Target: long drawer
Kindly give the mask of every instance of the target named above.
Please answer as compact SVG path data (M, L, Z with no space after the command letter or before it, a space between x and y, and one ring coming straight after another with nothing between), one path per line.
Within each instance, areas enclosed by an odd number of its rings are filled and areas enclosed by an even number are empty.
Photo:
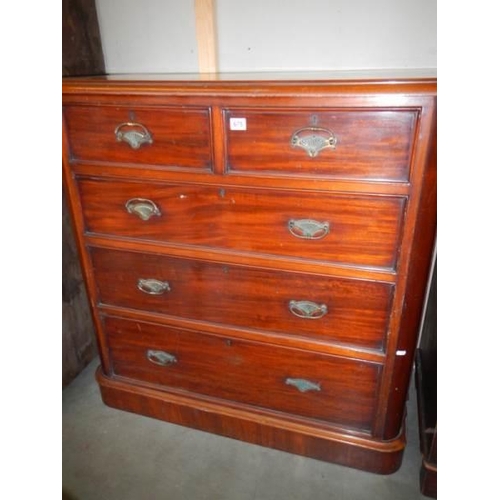
M328 355L319 355L296 349L271 347L265 344L198 333L141 322L108 317L104 321L107 333L114 374L120 376L172 388L186 390L200 394L326 421L350 428L367 431L371 430L381 365Z
M210 115L208 108L153 108L110 106L69 106L64 108L64 116L68 134L71 158L77 160L117 162L127 164L143 164L169 168L184 168L192 171L212 169L212 161Z
M387 197L344 195L201 186L114 181L98 179L80 179L79 186L87 232L164 242L210 247L323 261L391 269L395 268L405 201L403 197Z
M418 114L416 110L380 110L282 111L250 110L252 109L226 109L225 116L227 139L227 170L231 172L267 174L325 176L339 178L400 181L404 182L409 179L410 163Z
M100 303L158 313L179 317L290 335L332 341L381 350L384 346L393 289L392 285L384 283L241 266L141 253L100 248L90 248L92 257Z

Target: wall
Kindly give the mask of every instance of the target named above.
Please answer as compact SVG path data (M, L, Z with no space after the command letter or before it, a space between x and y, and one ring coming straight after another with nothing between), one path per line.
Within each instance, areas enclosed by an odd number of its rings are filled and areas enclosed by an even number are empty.
M437 68L437 0L286 0L217 0L216 17L218 36L219 67L220 71L355 69L382 68ZM107 73L140 72L194 72L198 71L194 6L194 0L96 0Z
M194 10L194 0L96 0L96 4L107 73L174 72L188 72L197 71L197 53Z

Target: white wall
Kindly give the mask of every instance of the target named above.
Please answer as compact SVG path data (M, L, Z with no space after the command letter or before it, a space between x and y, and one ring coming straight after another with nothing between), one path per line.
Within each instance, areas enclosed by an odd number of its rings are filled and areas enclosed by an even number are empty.
M436 0L290 0L286 1L270 0L218 0L219 46L220 66L222 70L243 71L255 68L270 69L352 69L375 68L432 68L436 66Z
M216 17L218 32L219 67L220 71L355 69L380 68L436 68L437 0L217 0ZM194 72L198 71L195 27L194 0L96 0L107 72Z
M96 0L96 4L105 63L106 73L175 72L188 72L197 71L198 61L194 11L194 4L192 0Z

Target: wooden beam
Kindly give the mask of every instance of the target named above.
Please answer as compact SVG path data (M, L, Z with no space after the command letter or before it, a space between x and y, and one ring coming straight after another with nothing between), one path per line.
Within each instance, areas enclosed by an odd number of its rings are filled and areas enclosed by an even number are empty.
M196 31L198 52L199 71L205 73L214 73L218 71L217 56L216 24L215 21L215 0L195 0Z

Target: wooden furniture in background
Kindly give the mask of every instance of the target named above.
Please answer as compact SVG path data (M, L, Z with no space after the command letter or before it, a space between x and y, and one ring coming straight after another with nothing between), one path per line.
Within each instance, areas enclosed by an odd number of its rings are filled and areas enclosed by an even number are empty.
M294 74L274 76L189 76L75 78L63 80L64 172L98 338L101 363L97 376L103 401L110 406L298 454L387 475L399 468L405 444L405 408L435 234L436 210L436 82L434 78Z
M62 275L63 279L62 288L62 383L63 387L69 384L97 354L93 325L82 275L66 200L66 195L63 190L62 207ZM104 73L104 62L94 0L63 0L62 7L62 76L92 75Z
M433 270L420 341L417 349L415 377L418 408L420 447L422 455L422 462L420 474L420 485L421 491L424 495L436 498L437 494L437 264L435 264Z
M76 76L104 74L104 60L96 9L94 0L63 0L62 5L62 76Z

